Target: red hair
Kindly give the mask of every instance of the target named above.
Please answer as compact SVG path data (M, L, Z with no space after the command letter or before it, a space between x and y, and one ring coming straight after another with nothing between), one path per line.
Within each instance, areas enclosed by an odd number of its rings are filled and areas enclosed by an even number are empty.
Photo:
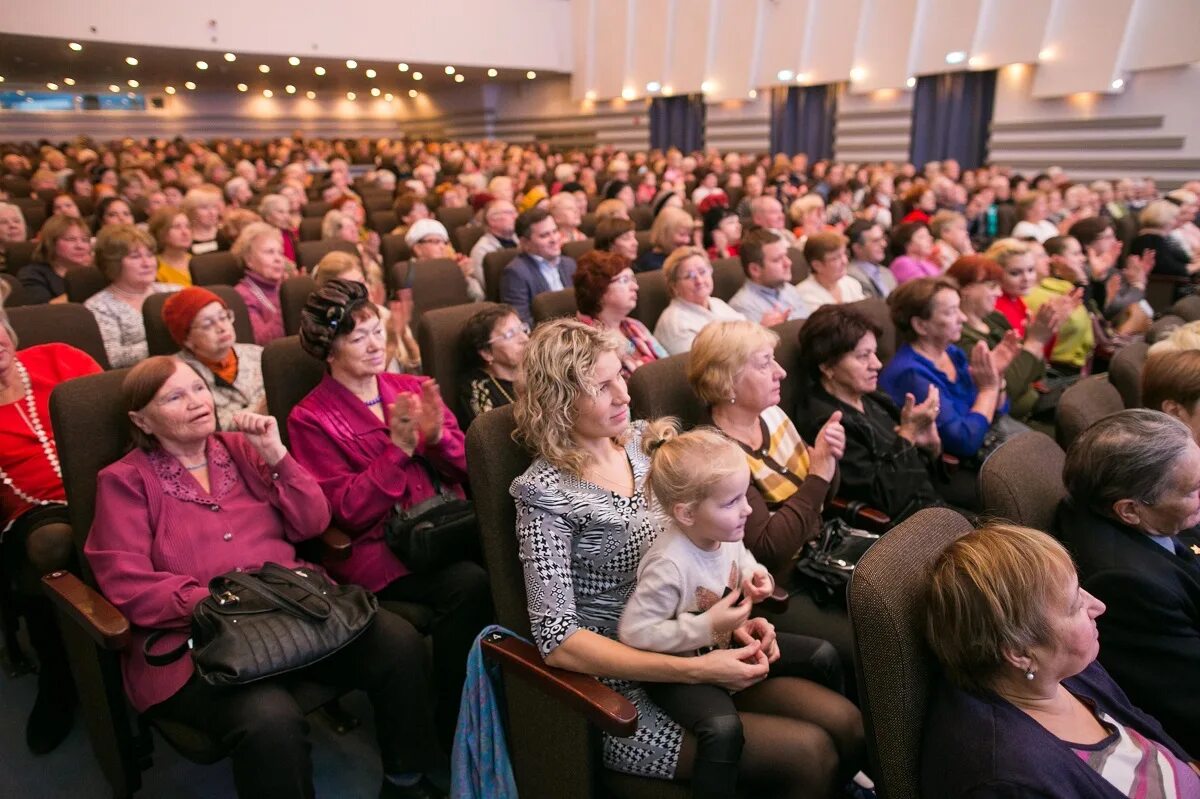
M574 277L577 309L582 313L591 316L595 316L600 312L602 299L609 286L618 275L632 266L630 260L614 252L592 250L580 257Z
M978 254L970 254L958 258L947 271L946 275L956 281L960 289L979 282L999 282L1003 275L1003 270L994 259Z

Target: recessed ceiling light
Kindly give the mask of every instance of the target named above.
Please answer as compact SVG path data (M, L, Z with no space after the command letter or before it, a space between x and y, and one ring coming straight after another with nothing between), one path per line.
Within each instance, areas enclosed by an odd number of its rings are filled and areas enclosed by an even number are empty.
M356 100L357 96L355 92L351 91L346 93L346 99L352 101Z
M316 92L311 90L310 90L306 92L306 97L311 100L317 99L316 98Z
M622 98L628 101L633 100L636 96L635 90L631 87L624 87L621 93Z
M777 76L778 80L783 81L788 81L792 80L794 76L794 72L792 70L782 69L777 72Z
M184 84L186 89L191 90L189 91L197 89L197 84L192 81L188 81Z
M454 77L455 82L459 83L464 82L465 78L464 75L460 74L456 74Z
M80 51L84 48L80 43L76 42L69 42L68 45L69 48L74 51Z
M385 101L391 103L394 99L394 95L390 93L386 93L384 96Z
M866 75L866 70L862 67L855 67L851 69L849 74L852 81L858 82L864 79Z
M444 70L446 75L451 75L455 74L455 67L451 66L446 66Z
M58 90L59 86L57 83L52 82L48 82L45 86L52 91Z
M749 99L756 99L758 95L757 91L753 89L749 90L748 95Z
M196 67L201 70L207 70L208 66L207 62L201 60L196 62Z
M498 70L494 68L490 68L487 72L488 77L494 78L498 76Z
M131 79L127 81L128 85L132 88L136 88L139 86L139 82L135 79Z
M126 96L131 99L135 98L136 94L133 92L127 92Z
M288 63L293 66L299 66L301 62L300 57L292 56L288 58Z
M532 70L526 72L526 78L533 81L537 76L536 72Z
M592 101L596 100L597 96L597 92L594 90L589 90L585 92L585 100Z
M1121 90L1125 84L1124 79L1118 78L1112 81L1110 85L1113 90Z
M74 86L76 82L73 78L67 77L63 79L63 83L68 86Z
M238 83L236 87L239 92L244 92L248 91L248 85L245 83Z
M295 94L297 90L294 85L289 84L284 87L287 94Z
M398 71L405 72L409 71L410 66L406 63L402 62L398 64Z
M811 78L810 73L806 72L798 72L795 77L795 82L802 84L806 84L810 82Z
M646 90L649 92L658 92L661 88L661 84L656 81L651 81L646 84Z
M945 62L949 64L959 64L966 60L967 54L963 51L957 50L946 53Z
M3 83L5 80L6 79L2 76L0 76L0 83Z
M111 92L115 93L119 93L120 91L120 87L114 84L108 86L108 88Z
M348 59L345 63L347 68L352 69L356 69L358 65L356 61L352 59Z
M419 95L418 94L417 90L411 88L408 92L409 97L411 98L415 98Z
M367 69L365 72L365 76L369 79L374 79L377 75L376 70L372 69Z
M413 80L419 81L423 79L423 73L419 71L414 71L412 75Z
M914 88L917 83L917 78L911 76L907 78L906 83L907 88Z
M270 71L269 65L264 64L260 64L258 68L259 72L267 75Z
M166 86L164 90L168 95L173 95L177 92L174 86Z
M272 90L268 89L264 89L262 93L265 98L269 98L273 97L273 93Z
M228 62L232 62L236 61L236 55L230 52L225 52L223 58Z
M314 69L314 74L318 76L324 76L326 73L326 69L322 66L316 66Z
M708 93L713 91L714 85L712 81L702 81L700 88L702 93Z
M370 92L372 96L379 97L381 94L381 90L377 87L373 87Z
M1038 56L1038 60L1052 60L1056 54L1056 49L1052 46L1048 46L1039 51Z
M126 63L131 66L136 66L139 62L137 58L132 56L124 58Z

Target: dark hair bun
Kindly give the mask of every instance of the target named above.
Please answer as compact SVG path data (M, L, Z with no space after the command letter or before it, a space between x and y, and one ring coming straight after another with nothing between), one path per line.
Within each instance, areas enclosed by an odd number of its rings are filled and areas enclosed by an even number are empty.
M323 361L327 359L334 341L338 336L348 334L354 327L353 313L370 303L366 287L358 282L335 278L311 294L301 313L300 328L300 340L302 348L312 356Z

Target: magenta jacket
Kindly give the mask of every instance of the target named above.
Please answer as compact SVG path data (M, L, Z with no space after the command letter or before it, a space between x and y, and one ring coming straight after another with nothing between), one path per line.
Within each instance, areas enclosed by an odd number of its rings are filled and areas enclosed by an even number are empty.
M387 546L384 537L384 524L396 503L408 507L434 496L434 487L426 468L392 443L388 425L378 419L362 401L328 374L292 411L288 419L289 438L297 459L312 471L332 506L334 523L354 539L351 555L346 561L326 563L326 569L340 581L357 584L376 592L409 571ZM442 484L461 496L466 474L464 436L448 407L443 412L443 433L437 445L419 444L414 454L421 456L437 470ZM426 377L385 373L377 378L386 418L387 409L402 392L418 393Z
M131 646L123 655L124 683L132 705L140 712L173 696L189 679L193 670L190 656L161 667L147 665L142 652L144 638L153 630L178 629L181 637L169 636L155 646L167 651L188 634L193 607L208 594L209 579L235 569L252 570L269 561L290 567L302 566L292 543L316 537L329 526L330 507L310 473L288 455L271 469L240 433L217 433L209 438L207 449L211 492L206 492L175 458L161 451L134 450L99 473L95 516L84 550L103 594L128 618L135 631Z
M943 272L939 265L929 260L912 258L908 256L901 256L893 260L889 267L898 284L902 284L911 280L926 277L939 277Z
M250 318L256 344L264 347L273 340L283 337L285 333L281 309L280 284L272 284L262 279L252 272L247 270L245 277L234 287L246 304Z

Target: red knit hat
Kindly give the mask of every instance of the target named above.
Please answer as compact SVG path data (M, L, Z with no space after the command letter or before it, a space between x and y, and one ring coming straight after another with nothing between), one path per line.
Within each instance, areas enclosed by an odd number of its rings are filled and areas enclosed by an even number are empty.
M181 347L188 336L192 323L199 312L209 304L218 303L222 308L229 309L224 300L214 293L202 287L188 287L170 295L162 306L162 318L172 338Z

